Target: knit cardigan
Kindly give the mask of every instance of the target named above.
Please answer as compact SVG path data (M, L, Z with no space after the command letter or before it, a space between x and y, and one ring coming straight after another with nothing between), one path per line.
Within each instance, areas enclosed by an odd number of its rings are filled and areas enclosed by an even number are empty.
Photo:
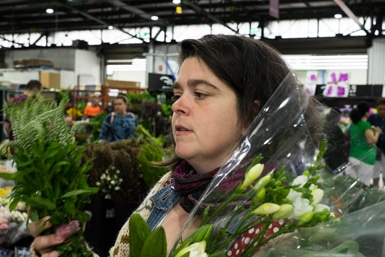
M118 235L114 245L110 250L109 253L111 257L128 257L130 251L128 239L129 237L129 218L122 227ZM161 189L165 186L166 182L171 179L171 172L168 172L161 178L151 190L139 207L133 213L138 213L142 216L144 220L147 220L150 214L153 207L153 203L150 198L154 195ZM34 249L34 245L32 242L30 250L31 257L40 257L39 253ZM93 253L94 257L98 257L97 253Z

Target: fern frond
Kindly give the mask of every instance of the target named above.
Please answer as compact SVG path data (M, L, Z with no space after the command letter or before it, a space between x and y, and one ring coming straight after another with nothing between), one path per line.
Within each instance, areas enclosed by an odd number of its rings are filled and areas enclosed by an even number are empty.
M68 97L64 97L56 108L55 103L40 96L37 96L33 98L27 98L25 102L14 104L6 107L5 110L11 123L14 140L7 143L6 146L14 147L15 146L19 146L25 149L30 149L32 144L37 140L43 144L43 141L54 142L58 142L63 145L67 145L74 142L74 134L70 129L67 124L64 117L65 107L69 100Z

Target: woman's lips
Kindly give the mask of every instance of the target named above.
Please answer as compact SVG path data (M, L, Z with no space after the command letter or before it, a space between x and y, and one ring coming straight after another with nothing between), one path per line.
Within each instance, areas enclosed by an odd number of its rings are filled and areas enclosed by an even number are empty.
M175 128L175 134L177 135L181 135L191 132L191 130L190 130L185 127L180 125L176 125Z

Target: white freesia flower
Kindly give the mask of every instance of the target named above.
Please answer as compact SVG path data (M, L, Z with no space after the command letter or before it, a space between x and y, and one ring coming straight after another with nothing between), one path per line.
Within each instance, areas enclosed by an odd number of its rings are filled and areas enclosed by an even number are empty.
M292 185L297 185L301 187L302 187L306 184L308 180L308 176L303 175L299 175L301 176L296 177L292 183Z
M187 247L181 250L175 257L181 257L185 255L186 253L190 253L189 256L190 257L208 257L208 255L205 251L206 246L206 242L205 241L201 241L190 245Z
M309 212L313 210L313 208L310 204L310 202L308 199L304 198L302 198L302 194L292 189L291 188L287 197L288 199L292 201L293 209L293 211L291 215L289 215L289 218L297 219L298 218L303 214Z
M312 204L317 205L322 199L324 195L324 191L322 189L316 188L318 189L312 190L313 201Z
M326 209L328 211L330 211L330 207L328 205L322 204L317 204L315 207L314 211L316 212L320 212Z

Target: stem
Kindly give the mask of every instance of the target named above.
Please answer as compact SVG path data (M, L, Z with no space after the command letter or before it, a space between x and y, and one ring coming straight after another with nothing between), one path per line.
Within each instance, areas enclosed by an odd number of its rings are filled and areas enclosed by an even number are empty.
M208 217L203 218L202 224L208 224L209 221L214 220L212 219L219 214L227 205L235 199L236 199L243 196L243 194L239 194L239 186L232 195L223 203Z

